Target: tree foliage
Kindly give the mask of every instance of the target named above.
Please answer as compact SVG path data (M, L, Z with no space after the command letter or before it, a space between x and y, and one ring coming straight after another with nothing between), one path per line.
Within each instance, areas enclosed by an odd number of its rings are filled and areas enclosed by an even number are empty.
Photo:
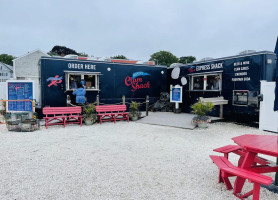
M16 58L15 57L11 55L5 54L1 54L0 57L0 62L7 64L12 66L13 64L12 60Z
M179 59L174 55L170 52L166 51L158 51L160 52L153 53L150 58L149 60L151 61L155 61L157 65L158 64L161 65L165 65L169 67L172 63L177 63Z
M115 55L117 56L113 56L110 58L115 59L127 59L127 57L123 55Z
M84 57L88 57L88 53L87 55L85 52L82 52L78 53L78 55Z
M75 50L68 48L64 46L60 46L56 45L57 46L54 46L50 52L47 54L52 55L56 55L63 56L71 54L78 55L78 54Z
M181 63L185 64L190 63L191 63L196 60L196 57L192 56L182 56L184 57L180 57L178 62Z

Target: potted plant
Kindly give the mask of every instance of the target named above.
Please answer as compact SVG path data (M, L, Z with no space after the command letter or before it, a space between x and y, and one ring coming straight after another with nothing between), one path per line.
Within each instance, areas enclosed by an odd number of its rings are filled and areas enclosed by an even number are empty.
M137 103L138 102L132 101L130 106L129 115L130 119L133 121L139 120L138 119L140 115L139 108L139 104Z
M197 125L201 128L206 128L208 123L210 122L210 116L209 118L206 114L211 111L214 107L214 105L210 102L202 102L200 99L199 101L191 106L191 107L193 110L192 112L197 115L192 120L192 124Z
M87 125L91 125L96 122L97 115L96 114L96 106L94 104L90 104L88 105L84 108L85 118L85 124Z

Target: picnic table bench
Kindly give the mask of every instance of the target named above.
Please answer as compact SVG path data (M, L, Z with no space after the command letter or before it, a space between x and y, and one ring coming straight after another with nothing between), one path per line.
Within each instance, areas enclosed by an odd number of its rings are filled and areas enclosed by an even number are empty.
M65 128L66 124L80 124L82 127L82 117L81 113L82 111L81 107L77 106L78 107L44 107L43 110L43 114L47 116L44 117L45 121L46 130L50 125L64 125Z
M227 158L220 156L215 156L211 155L210 157L220 170L219 175L219 183L223 181L227 189L229 190L233 189L233 188L228 178L229 177L235 176L250 180L249 181L249 182L254 183L253 190L250 191L243 195L239 194L234 190L234 195L241 199L245 198L253 194L253 200L259 200L260 190L260 184L269 185L273 182L272 178L267 176L244 169L234 166Z
M129 114L130 113L126 112L127 108L126 105L99 105L101 106L96 106L96 110L98 119L100 122L100 124L105 121L114 121L115 124L117 120L127 120L129 123Z

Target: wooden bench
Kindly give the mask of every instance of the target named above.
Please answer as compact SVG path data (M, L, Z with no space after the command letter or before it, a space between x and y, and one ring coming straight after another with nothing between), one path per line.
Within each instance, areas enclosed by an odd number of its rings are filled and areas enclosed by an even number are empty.
M82 127L82 117L81 113L82 111L81 107L77 106L79 107L44 107L43 110L43 114L47 116L45 118L44 116L46 129L51 125L64 125L65 128L66 124L75 124L73 123L80 124Z
M96 106L96 110L98 118L98 119L100 122L101 125L103 121L114 121L115 124L117 120L127 120L129 123L129 113L125 111L127 110L126 105L103 105L101 106Z
M227 158L220 156L216 156L210 155L210 157L215 164L216 164L220 171L219 174L219 183L223 181L225 185L228 190L234 189L233 188L228 178L229 177L233 176L237 176L249 180L249 182L254 183L253 190L250 191L243 195L234 193L234 195L241 199L245 198L253 194L253 200L259 200L260 190L260 184L268 185L272 183L272 178L267 176L256 173L245 169L239 168L235 166L230 162L229 162Z

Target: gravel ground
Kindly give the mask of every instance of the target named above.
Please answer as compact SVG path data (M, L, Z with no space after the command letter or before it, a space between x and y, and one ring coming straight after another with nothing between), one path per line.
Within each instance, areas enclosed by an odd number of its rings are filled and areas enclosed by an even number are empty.
M105 200L109 199L140 200L173 200L196 199L231 200L236 199L232 192L226 190L224 184L218 184L218 169L209 158L209 154L216 154L212 149L229 144L233 144L232 137L244 134L271 134L254 128L237 125L230 123L219 123L211 124L207 130L191 130L135 123L117 122L116 124L108 122L101 125L86 126L68 125L65 129L61 126L53 126L46 130L43 126L39 131L26 133L22 132L8 132L4 125L0 125L0 182L0 199L15 199L19 200L34 199L57 199L61 200L78 199L90 199ZM261 187L261 200L267 200L278 199L277 195ZM236 164L238 157L232 155L231 160ZM244 190L251 189L250 182Z

